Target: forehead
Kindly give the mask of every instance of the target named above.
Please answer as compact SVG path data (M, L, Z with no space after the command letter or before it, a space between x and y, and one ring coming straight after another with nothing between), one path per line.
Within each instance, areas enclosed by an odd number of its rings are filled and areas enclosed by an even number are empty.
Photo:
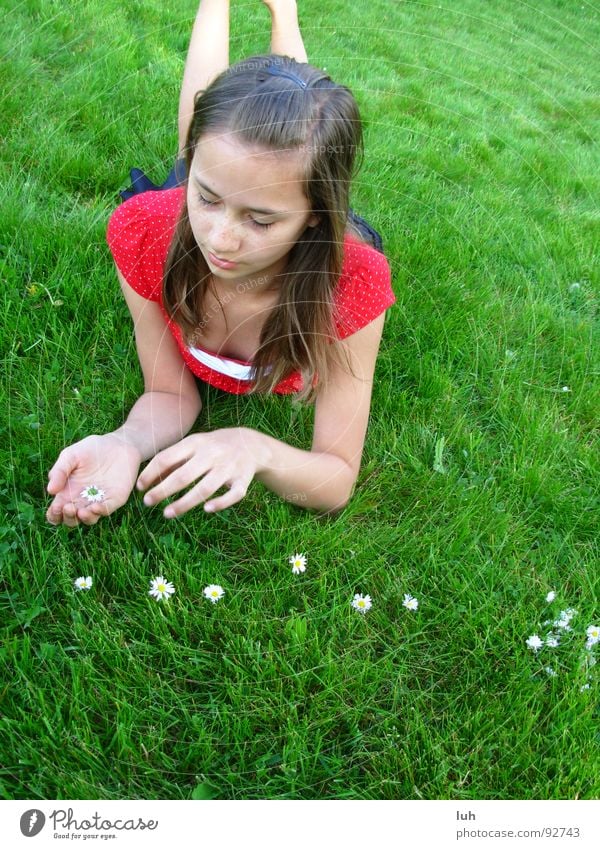
M276 151L242 141L231 133L206 135L198 142L192 164L190 178L199 180L221 197L230 197L241 202L249 199L265 201L269 198L272 203L281 203L284 199L289 207L291 200L305 199L304 188L304 173L305 157L300 150Z

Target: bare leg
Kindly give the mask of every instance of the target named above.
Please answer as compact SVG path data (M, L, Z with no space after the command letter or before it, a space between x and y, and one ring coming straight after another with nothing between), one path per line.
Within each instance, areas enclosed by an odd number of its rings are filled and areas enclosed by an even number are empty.
M271 53L288 56L303 64L308 61L307 55L301 34L298 21L296 0L261 0L271 11L272 22Z
M179 157L183 156L187 135L193 112L195 94L200 90L206 88L213 79L229 66L229 0L201 0L196 16L187 55L180 95L178 119L179 147Z

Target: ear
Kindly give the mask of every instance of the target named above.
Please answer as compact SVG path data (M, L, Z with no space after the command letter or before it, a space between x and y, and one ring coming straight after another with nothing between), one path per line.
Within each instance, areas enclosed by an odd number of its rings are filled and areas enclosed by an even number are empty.
M307 226L311 228L312 228L316 227L320 222L320 218L315 213L311 214L307 222Z

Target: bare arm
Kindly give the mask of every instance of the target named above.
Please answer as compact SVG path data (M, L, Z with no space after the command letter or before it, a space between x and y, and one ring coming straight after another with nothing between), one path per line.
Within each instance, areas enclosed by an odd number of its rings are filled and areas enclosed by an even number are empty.
M183 156L188 130L193 114L195 94L200 90L205 89L214 78L229 66L229 0L201 0L194 23L187 55L180 95L178 119L179 143L179 157Z
M262 467L255 477L285 499L307 508L330 512L344 507L350 498L359 471L368 423L374 370L384 323L384 313L367 326L342 342L349 355L349 362L355 377L348 373L342 366L337 367L328 388L317 397L313 441L311 451L304 451L260 433L254 432L257 443L262 452Z
M201 402L195 381L184 362L157 303L145 299L136 293L117 269L117 273L122 290L133 319L138 356L144 377L145 391L132 408L124 424L113 433L138 449L142 460L147 460L164 448L183 438L193 425L201 409Z

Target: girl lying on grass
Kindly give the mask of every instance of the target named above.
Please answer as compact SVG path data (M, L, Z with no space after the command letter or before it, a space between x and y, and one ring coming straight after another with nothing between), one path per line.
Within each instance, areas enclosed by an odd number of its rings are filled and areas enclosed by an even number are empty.
M369 413L373 377L386 311L394 302L388 265L376 233L348 208L350 183L362 144L361 116L350 91L307 63L293 0L264 0L272 15L272 52L228 66L229 0L203 0L197 13L185 68L179 108L179 159L167 183L158 191L139 171L129 198L110 217L107 236L123 294L132 316L145 389L122 426L109 434L93 435L64 449L49 473L48 492L54 497L46 515L51 524L90 525L124 505L136 484L148 506L183 493L163 510L166 517L180 516L201 503L207 513L222 510L242 500L253 478L306 508L332 513L348 503L359 471ZM188 435L202 408L197 379L234 394L278 392L316 403L311 451L301 450L243 425ZM88 485L101 491L90 498ZM139 475L140 464L152 460Z

